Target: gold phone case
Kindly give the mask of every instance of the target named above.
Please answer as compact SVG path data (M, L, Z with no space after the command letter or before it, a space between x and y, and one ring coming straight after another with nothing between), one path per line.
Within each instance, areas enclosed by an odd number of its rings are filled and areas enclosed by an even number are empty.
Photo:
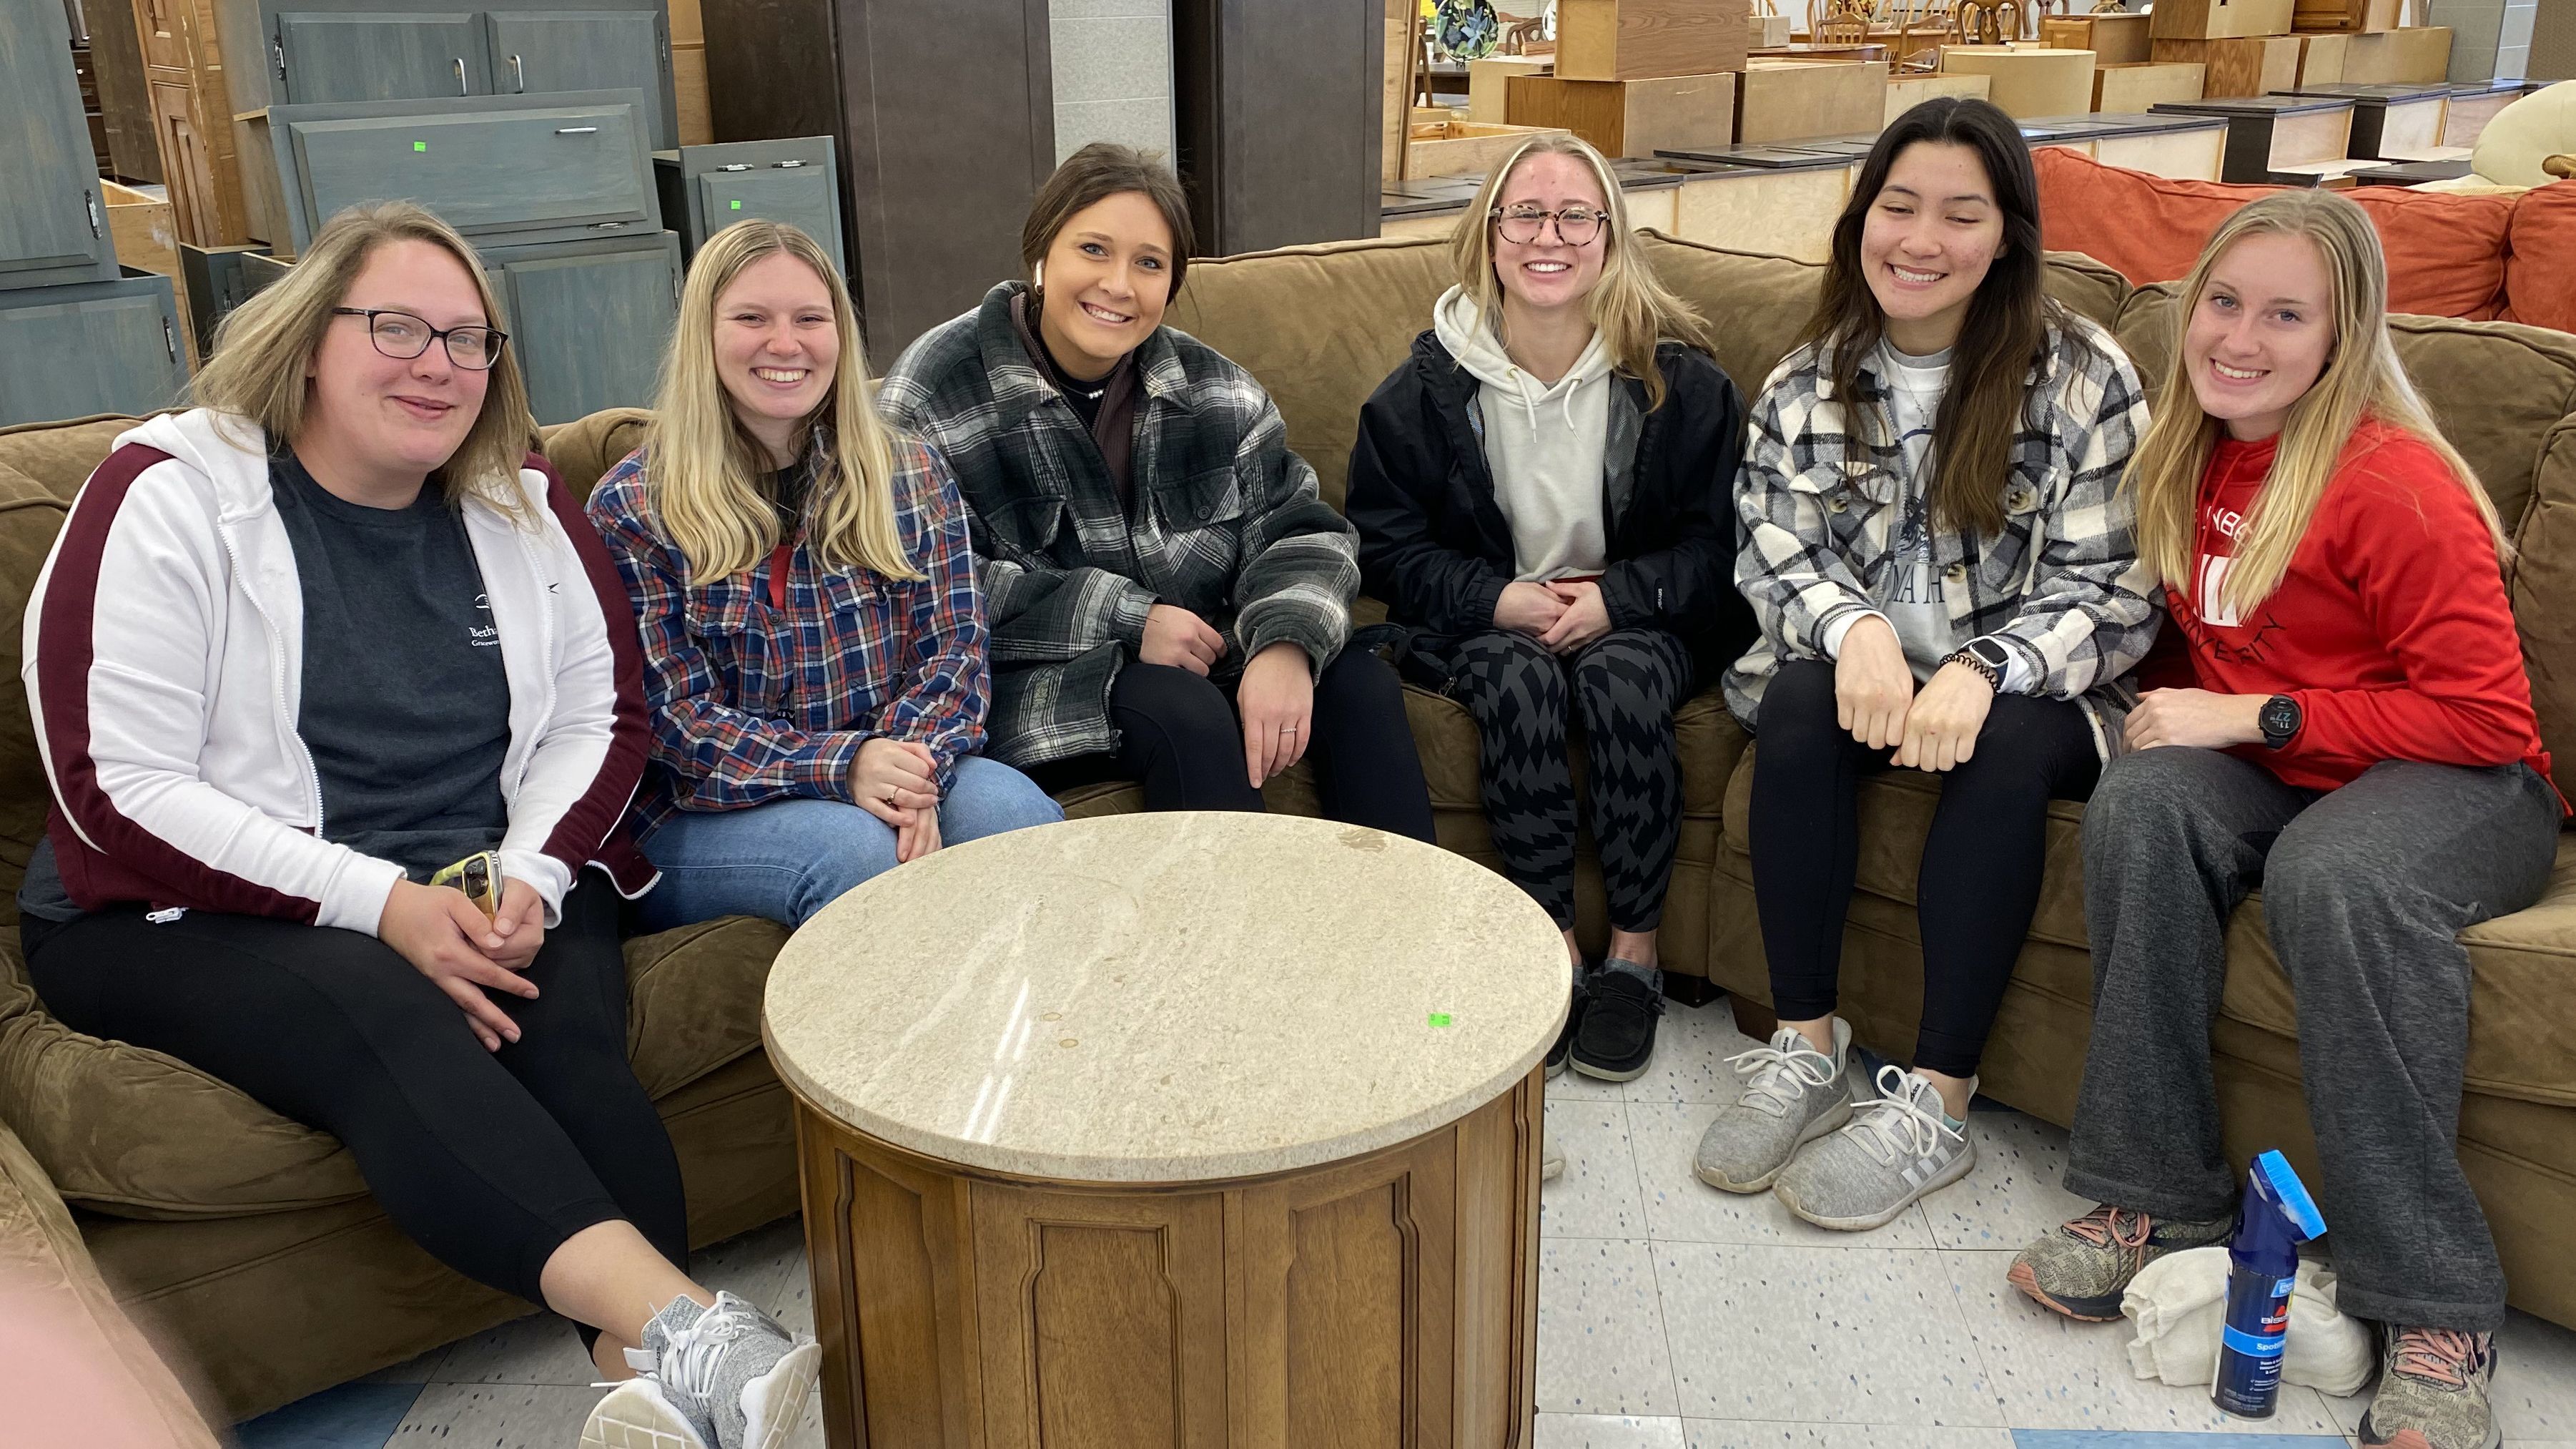
M468 896L489 919L497 915L502 889L502 868L497 852L485 851L467 857L439 870L428 882L433 886L452 886Z

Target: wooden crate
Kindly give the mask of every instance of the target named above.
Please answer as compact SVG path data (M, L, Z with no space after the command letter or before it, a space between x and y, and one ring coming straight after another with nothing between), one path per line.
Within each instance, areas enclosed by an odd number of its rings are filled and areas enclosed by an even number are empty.
M2140 64L2096 66L2092 111L2122 114L2144 113L2159 102L2203 99L2205 68L2196 62L2149 62Z
M1887 85L1884 121L1890 125L1906 111L1925 101L1943 96L1988 99L1992 79L1984 74L1936 74L1892 75Z
M1747 44L1749 50L1782 46L1792 43L1793 21L1789 16L1756 11L1747 16Z
M1509 111L1509 83L1515 77L1545 74L1553 64L1549 60L1516 56L1487 58L1468 62L1469 92L1467 119L1488 124L1511 123Z
M2294 25L2300 31L2354 33L2373 32L2396 29L2403 22L2404 0L2295 0Z
M1416 122L1411 129L1407 151L1406 173L1407 177L1482 176L1532 137L1573 134L1568 130L1458 121Z
M2205 98L2259 96L2297 88L2300 41L2293 35L2202 40L2155 40L2153 50L2155 61L2203 64Z
M1677 190L1675 235L1684 240L1812 262L1828 261L1833 229L1848 196L1857 166L1776 170L1733 168L1685 181Z
M2288 34L2293 28L2295 0L2159 0L2151 13L2151 35L2157 39L2214 39Z
M1735 73L1628 81L1582 81L1553 76L1525 75L1509 77L1509 124L1568 129L1610 157L1650 157L1660 150L1691 150L1727 146L1734 141Z
M1875 132L1883 126L1890 67L1883 61L1820 61L1756 60L1748 63L1738 82L1735 131L1737 143L1748 144Z
M172 202L104 178L99 183L118 264L170 277L173 285L182 340L190 358L196 355L185 281L181 271L177 222Z
M2336 84L2344 81L2349 49L2349 37L2339 33L2326 34L2305 34L2298 36L2300 48L2296 86L2303 89L2319 85Z
M2043 17L2040 23L2040 40L2049 46L2067 49L2089 49L2095 53L2097 66L2144 63L2151 60L2150 15L2143 13L2098 13L2078 16Z
M1562 0L1558 12L1556 70L1564 79L1627 80L1741 70L1747 55L1748 0Z
M1940 65L1944 74L1986 74L1990 79L1989 100L2015 119L2081 114L2093 108L2095 55L2089 50L1980 46L1944 46Z
M2349 39L2344 81L2348 83L2389 83L2434 84L2446 80L2454 31L2447 27L2416 27L2353 35Z

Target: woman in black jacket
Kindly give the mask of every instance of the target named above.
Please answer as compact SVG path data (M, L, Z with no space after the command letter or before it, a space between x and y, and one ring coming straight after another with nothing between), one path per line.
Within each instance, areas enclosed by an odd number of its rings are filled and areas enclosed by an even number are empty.
M1486 179L1456 246L1461 280L1435 306L1435 325L1364 406L1349 475L1347 514L1358 530L1363 586L1414 632L1404 654L1411 674L1463 702L1480 726L1484 807L1505 869L1563 928L1577 975L1576 1008L1547 1065L1614 1081L1643 1073L1662 1006L1656 935L1681 825L1681 785L1672 711L1752 638L1751 614L1729 580L1731 491L1745 434L1740 394L1707 354L1701 319L1661 287L1631 249L1623 200L1598 152L1570 137L1526 144ZM1586 980L1574 933L1575 798L1568 755L1569 721L1581 718L1589 762L1590 823L1609 897L1612 930L1607 958Z

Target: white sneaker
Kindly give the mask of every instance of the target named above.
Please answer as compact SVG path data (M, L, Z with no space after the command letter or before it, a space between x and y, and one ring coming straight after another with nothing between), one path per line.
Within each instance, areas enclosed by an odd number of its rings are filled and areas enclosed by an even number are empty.
M1849 1125L1796 1158L1779 1176L1773 1191L1792 1214L1821 1228L1863 1232L1885 1225L1916 1200L1967 1175L1975 1163L1974 1145L1962 1124L1951 1126L1937 1088L1926 1078L1891 1064L1881 1068L1877 1081L1882 1096L1855 1106Z
M579 1438L579 1449L711 1449L696 1427L664 1398L656 1381L640 1377L616 1384L592 1409Z
M666 1306L644 1329L645 1347L625 1351L640 1378L616 1386L593 1410L581 1440L582 1449L778 1449L800 1420L819 1378L819 1346L811 1341L798 1342L781 1326L730 1292L720 1292L712 1309L683 1297Z
M1746 1081L1736 1101L1723 1105L1704 1134L1694 1158L1694 1171L1701 1180L1726 1192L1753 1193L1768 1189L1802 1146L1843 1126L1852 1115L1847 1069L1851 1036L1849 1025L1837 1016L1832 1024L1834 1051L1830 1057L1816 1051L1794 1027L1779 1027L1768 1045L1726 1059Z

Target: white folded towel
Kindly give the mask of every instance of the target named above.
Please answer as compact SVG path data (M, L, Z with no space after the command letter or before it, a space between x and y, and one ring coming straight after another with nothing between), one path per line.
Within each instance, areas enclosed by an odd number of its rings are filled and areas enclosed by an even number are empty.
M2134 1375L2180 1387L2212 1383L2224 1319L2224 1299L2230 1264L2228 1249L2219 1245L2170 1254L2146 1266L2123 1295L2122 1314L2137 1327L2128 1352ZM2304 1258L2298 1266L2284 1350L2283 1381L2341 1396L2358 1392L2374 1368L2371 1337L2366 1325L2341 1313L2337 1305L2335 1276L2330 1266Z

